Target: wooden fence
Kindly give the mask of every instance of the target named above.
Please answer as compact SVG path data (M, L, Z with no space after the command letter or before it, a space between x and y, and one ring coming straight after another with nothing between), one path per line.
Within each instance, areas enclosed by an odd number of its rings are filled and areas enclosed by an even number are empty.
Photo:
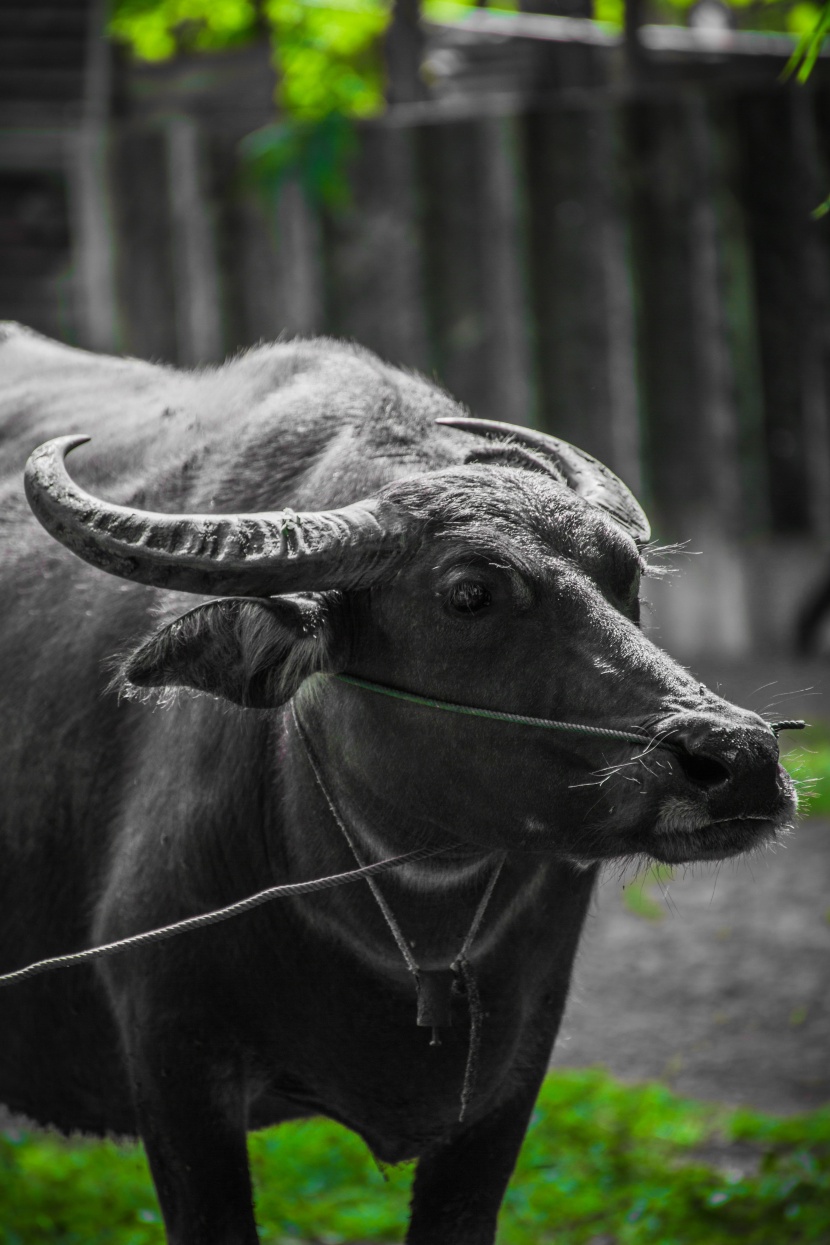
M87 129L87 166L99 170L97 210L87 193L87 226L72 245L91 284L75 293L113 309L92 344L188 365L212 362L259 340L298 332L352 337L392 360L433 374L478 415L532 424L571 439L610 464L647 501L663 539L687 539L711 551L707 572L690 572L697 605L681 589L663 605L677 649L741 651L753 640L783 639L830 536L830 429L828 422L830 299L830 217L815 221L810 213L830 191L830 94L820 72L810 88L781 85L782 54L769 44L761 56L693 54L656 61L652 75L615 77L615 46L598 50L586 40L433 35L427 58L446 85L423 104L402 105L359 127L349 173L349 202L334 211L310 201L293 179L268 200L245 178L238 145L243 134L268 120L272 82L264 49L249 49L216 59L210 74L189 63L131 74L116 118ZM69 309L59 326L65 336L91 340L90 318ZM757 617L759 594L771 576L789 603Z

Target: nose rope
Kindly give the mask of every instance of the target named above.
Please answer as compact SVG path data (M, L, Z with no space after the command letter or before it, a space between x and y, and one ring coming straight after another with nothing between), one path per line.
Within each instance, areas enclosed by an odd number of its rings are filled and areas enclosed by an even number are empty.
M334 675L341 682L383 695L434 709L497 721L636 743L651 743L655 746L675 750L679 747L665 736L652 734L643 728L635 727L623 730L536 717L480 708L423 696L347 674ZM783 720L767 723L773 734L777 735L779 731L805 729L805 720Z

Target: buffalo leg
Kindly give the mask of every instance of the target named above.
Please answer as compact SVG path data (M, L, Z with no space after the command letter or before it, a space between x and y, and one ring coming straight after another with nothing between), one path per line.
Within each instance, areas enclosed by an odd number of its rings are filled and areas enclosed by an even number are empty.
M406 1240L408 1245L491 1245L495 1238L497 1215L520 1150L538 1090L536 1081L532 1087L503 1107L458 1134L449 1142L426 1153L418 1163L413 1190L410 1225Z
M248 1161L243 1093L233 1094L237 1106L232 1107L227 1081L206 1069L200 1076L198 1064L169 1062L159 1077L146 1061L132 1061L134 1090L139 1126L164 1219L169 1245L257 1245L258 1239L252 1205L252 1193Z

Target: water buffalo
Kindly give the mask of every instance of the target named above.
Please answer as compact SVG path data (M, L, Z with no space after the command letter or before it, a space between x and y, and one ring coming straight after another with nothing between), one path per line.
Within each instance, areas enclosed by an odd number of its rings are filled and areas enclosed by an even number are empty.
M353 346L322 339L261 346L216 369L186 372L137 360L95 357L8 325L2 338L2 680L0 972L223 906L269 885L333 874L417 847L443 850L380 878L262 907L234 921L0 991L0 1102L61 1130L142 1136L169 1236L176 1245L255 1245L245 1132L288 1119L322 1114L353 1128L381 1161L418 1160L407 1240L413 1245L482 1245L493 1240L496 1218L562 1016L577 943L600 862L640 856L671 862L719 859L773 839L792 819L796 800L768 723L714 696L638 630L638 585L647 564L648 521L625 486L601 464L557 439L473 420L440 389ZM635 732L632 740L559 732L495 718L439 711L333 677L344 674L388 688L490 710ZM672 742L641 762L638 732ZM471 1029L478 1024L477 1077L470 1075ZM80 432L92 440L63 465ZM31 515L20 479L28 455L28 478Z

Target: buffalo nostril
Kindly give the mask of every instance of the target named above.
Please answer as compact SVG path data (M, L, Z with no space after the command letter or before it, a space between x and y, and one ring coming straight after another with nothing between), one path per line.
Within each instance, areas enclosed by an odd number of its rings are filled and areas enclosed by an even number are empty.
M686 777L698 785L706 787L716 786L728 780L730 776L730 772L724 764L707 755L691 753L681 748L677 748L675 754Z

